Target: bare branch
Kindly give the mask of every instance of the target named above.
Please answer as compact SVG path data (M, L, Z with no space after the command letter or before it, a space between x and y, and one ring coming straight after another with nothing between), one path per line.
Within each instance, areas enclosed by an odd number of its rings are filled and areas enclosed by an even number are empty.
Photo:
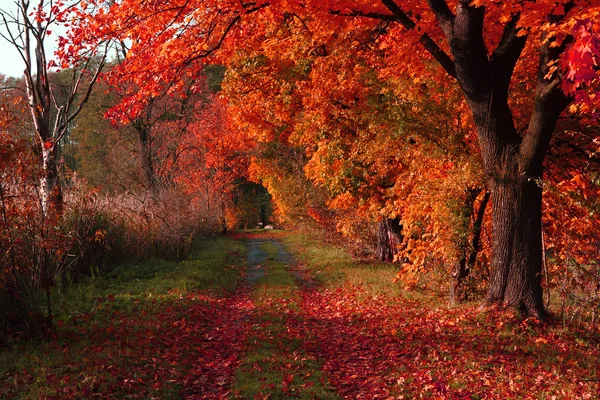
M91 94L93 86L97 81L103 68L104 68L106 61L106 52L95 72L88 86L85 94L77 108L67 119L67 123L71 122L78 115L82 109L84 105L88 100Z
M259 11L271 5L269 3L265 3L263 4L247 10L243 14L239 14L230 21L224 29L217 42L209 49L194 53L187 57L182 63L177 70L176 76L179 76L186 67L193 62L199 59L204 58L209 56L215 52L220 49L226 38L230 32L241 19L243 15L248 15Z

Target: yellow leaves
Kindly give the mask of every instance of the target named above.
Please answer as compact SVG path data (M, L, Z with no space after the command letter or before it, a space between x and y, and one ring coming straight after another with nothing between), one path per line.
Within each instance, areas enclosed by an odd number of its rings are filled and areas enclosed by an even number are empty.
M575 103L573 103L569 106L568 111L572 114L577 113L578 109L578 105Z
M419 268L414 265L415 264L409 263L404 263L400 268L395 277L393 281L394 283L401 282L408 287L415 286L419 281Z

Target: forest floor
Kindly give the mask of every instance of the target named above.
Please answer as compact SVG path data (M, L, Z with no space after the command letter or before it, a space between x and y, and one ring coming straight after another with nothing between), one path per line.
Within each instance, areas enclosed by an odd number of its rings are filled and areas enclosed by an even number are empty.
M0 398L39 398L248 399L386 399L390 398L497 399L600 399L600 341L597 333L559 324L543 325L507 312L478 312L476 304L450 308L446 299L405 290L392 282L395 272L394 265L354 262L345 251L306 237L264 232L240 234L199 243L187 260L178 264L156 259L119 267L104 275L78 283L58 294L57 324L49 339L37 342L17 343L0 351Z

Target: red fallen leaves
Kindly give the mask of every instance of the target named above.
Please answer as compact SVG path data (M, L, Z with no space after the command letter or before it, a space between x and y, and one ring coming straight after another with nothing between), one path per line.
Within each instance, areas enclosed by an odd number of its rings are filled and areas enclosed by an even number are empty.
M159 398L169 393L184 393L187 399L216 399L226 397L228 384L238 364L247 329L243 318L251 304L246 290L240 290L234 296L224 299L196 293L160 300L143 299L157 308L144 315L138 310L122 310L109 298L98 299L98 306L89 314L85 314L66 323L57 331L55 340L50 345L64 355L62 361L56 361L51 374L46 375L46 388L47 398L68 399L93 397L106 399L135 398ZM21 381L15 392L0 391L0 397L17 395L33 378L25 371L8 378L15 383ZM145 309L153 308L146 303ZM83 343L90 345L82 348Z
M289 387L294 378L294 374L287 374L289 375L285 375L283 381L283 391L287 393L288 391L289 393Z
M305 270L298 267L293 272L302 286L300 310L290 307L290 300L272 298L255 310L245 288L226 300L196 293L160 299L139 299L128 311L118 306L119 298L100 298L96 310L65 323L52 345L65 356L45 378L50 398L153 398L176 392L190 399L215 399L235 397L229 390L231 379L240 362L251 323L249 314L285 317L286 330L280 331L266 329L270 321L264 320L265 329L258 329L254 334L259 341L267 340L284 347L287 341L301 339L303 352L290 352L290 347L284 348L292 360L273 365L283 371L282 391L294 397L297 392L291 385L309 387L311 371L306 371L296 358L318 361L330 382L342 397L353 399L421 398L458 399L483 398L593 398L599 389L598 378L600 347L597 336L550 326L541 327L535 319L522 320L508 313L488 312L479 314L473 309L434 309L421 303L367 296L359 287L347 286L333 290L318 288ZM22 389L34 379L25 370L9 378ZM85 348L78 347L82 335L92 344ZM0 387L0 396L14 397L18 392L6 392ZM142 301L149 302L142 311Z
M247 290L243 290L231 299L228 299L219 313L215 315L214 327L205 338L207 342L200 353L192 369L185 380L184 398L189 399L212 399L225 398L229 393L228 389L233 375L240 362L239 357L243 350L245 341L250 325L246 317L253 308L253 303L248 299Z
M361 399L396 398L435 398L446 399L485 398L538 398L542 395L559 398L590 398L600 389L597 382L589 376L599 367L600 347L597 342L575 339L572 334L553 327L540 328L534 320L519 322L518 318L499 312L477 313L473 310L431 310L415 302L364 298L359 287L345 287L337 290L305 290L302 303L304 317L299 328L307 339L305 343L306 351L324 360L323 370L328 374L331 383L344 398Z

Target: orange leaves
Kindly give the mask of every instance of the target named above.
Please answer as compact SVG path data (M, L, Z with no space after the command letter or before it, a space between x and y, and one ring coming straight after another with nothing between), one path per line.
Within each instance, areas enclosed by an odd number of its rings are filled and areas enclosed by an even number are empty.
M389 15L389 10L380 2L358 1L350 5L337 1L279 1L249 5L231 0L211 0L177 1L167 4L157 1L126 0L118 3L91 2L82 4L74 12L82 22L72 30L73 47L108 38L132 43L126 62L109 74L116 79L128 78L141 88L138 100L161 89L152 78L167 84L179 79L183 68L197 63L196 68L207 62L229 62L239 50L258 49L271 59L280 55L294 63L301 57L317 55L322 58L337 57L360 46L365 50L363 56L371 62L380 62L380 76L395 76L406 73L445 85L449 84L437 68L430 68L431 59L418 42L421 33L426 33L446 52L447 46L431 10L422 2L405 2L400 6L410 15L418 15L417 29L408 31L398 24L387 25L385 34L377 33L376 26L382 22L370 18L341 16L374 13ZM580 26L598 21L598 6L579 4L557 23L547 23L547 15L564 16L566 1L548 1L505 3L477 0L472 5L485 6L488 19L502 23L489 25L486 29L486 41L490 49L494 49L499 42L505 23L518 14L518 35L529 34L531 43L540 40L550 40L558 47L568 33L573 33L575 40L563 61L563 69L568 77L565 90L575 93L580 85L588 85L596 74L588 55L596 53L597 29L586 28L587 35ZM539 46L538 41L526 47L518 78L531 82L536 78L534 73ZM322 82L324 88L341 90L341 100L348 102L354 99L352 92L342 90L346 79L340 79L337 86ZM346 68L337 69L342 77ZM94 14L86 14L86 10L95 9ZM296 35L302 30L304 37ZM62 52L65 56L74 51ZM372 51L376 48L383 52Z
M179 172L175 179L187 185L189 191L200 190L209 181L219 193L229 193L235 180L246 177L249 160L246 153L253 146L240 130L235 129L230 123L224 102L216 97L211 97L207 104L198 103L192 122L186 126L187 134L183 142L178 144L181 149Z
M420 40L424 33L449 55L449 46L428 2L406 1L399 5L415 21L415 28L408 31L400 24L362 16L371 13L391 15L383 3L285 0L250 5L232 0L153 1L128 0L110 5L110 12L98 12L83 24L97 35L131 42L126 60L112 71L108 79L132 84L121 105L120 115L139 115L147 98L174 87L186 73L193 80L207 62L227 64L227 76L223 86L232 130L208 132L198 124L194 128L211 147L202 157L226 182L249 165L252 177L269 188L281 215L316 220L309 210L329 210L336 214L337 229L349 235L356 233L352 226L386 217L401 217L408 236L418 244L407 245L404 255L422 269L454 264L467 241L469 222L463 211L466 190L485 187L473 121L459 89L424 49ZM518 132L529 124L538 82L540 45L548 44L556 53L566 49L563 56L544 66L543 77L563 86L564 91L581 101L569 110L574 114L588 113L593 124L597 124L599 46L598 35L599 8L596 4L552 0L509 2L475 0L470 5L485 8L485 25L482 38L489 51L485 59L497 59L507 24L515 18L517 37L528 36L510 83L510 110ZM251 161L236 162L233 157L239 154L238 143L250 146L256 144ZM582 200L593 198L593 185L572 181L583 188ZM456 12L457 2L450 2L450 12Z

